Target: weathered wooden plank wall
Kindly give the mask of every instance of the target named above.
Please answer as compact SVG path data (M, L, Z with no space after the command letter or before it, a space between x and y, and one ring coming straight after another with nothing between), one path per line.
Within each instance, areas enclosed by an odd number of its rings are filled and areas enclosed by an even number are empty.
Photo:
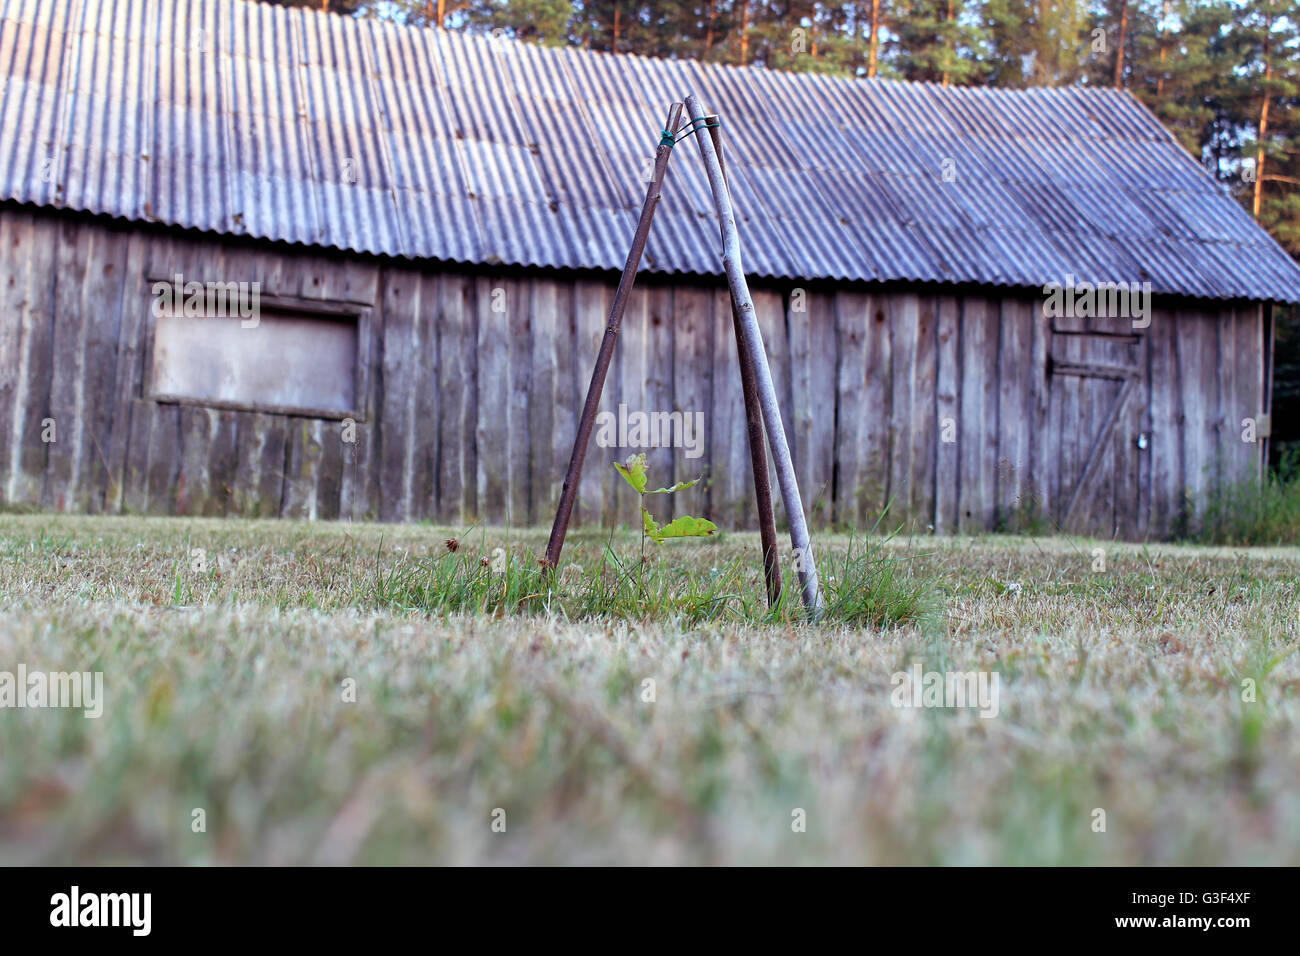
M612 295L612 284L588 279L472 276L328 255L298 253L4 209L0 220L0 504L72 511L275 516L321 519L545 524L551 515ZM1260 446L1242 441L1243 421L1266 413L1264 314L1259 305L1206 303L1157 306L1148 329L1134 330L1126 320L1047 320L1034 297L848 289L756 288L754 298L810 519L815 526L869 528L888 505L886 524L949 532L1012 527L1029 520L1110 536L1161 536L1180 523L1183 499L1258 468ZM367 307L367 335L359 354L368 367L354 442L345 441L341 421L150 401L146 384L153 321L147 279L179 273L202 280L261 282L263 294ZM753 526L752 487L729 301L722 287L644 282L633 293L601 406L606 411L703 413L703 457L688 459L682 448L650 450L654 481L668 482L705 474L702 485L656 507L706 514L725 526ZM609 465L633 450L592 444L574 517L580 525L634 520L637 504ZM1092 367L1128 369L1125 402L1116 406L1125 379L1092 375ZM42 440L52 419L56 441Z

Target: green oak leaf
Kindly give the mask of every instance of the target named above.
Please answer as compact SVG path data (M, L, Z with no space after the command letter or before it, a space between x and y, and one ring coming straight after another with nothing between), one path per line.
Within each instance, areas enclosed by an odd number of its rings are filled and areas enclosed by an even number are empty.
M698 478L687 481L679 482L669 487L663 488L663 487L646 492L648 494L669 494L695 486L701 479Z
M614 466L628 484L640 494L644 494L647 482L646 463L646 455L643 453L628 457L626 463L615 462Z
M656 526L647 511L645 515L646 525L646 534L658 543L662 543L665 539L713 535L717 529L716 525L711 521L691 516L680 516L662 527Z

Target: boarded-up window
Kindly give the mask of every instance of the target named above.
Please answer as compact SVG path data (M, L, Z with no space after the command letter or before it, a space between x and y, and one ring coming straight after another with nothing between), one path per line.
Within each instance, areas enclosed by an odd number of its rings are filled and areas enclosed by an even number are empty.
M337 418L358 413L360 322L357 314L318 315L298 310L262 307L256 325L234 316L187 316L170 309L155 317L151 390L154 400L192 402L219 406Z

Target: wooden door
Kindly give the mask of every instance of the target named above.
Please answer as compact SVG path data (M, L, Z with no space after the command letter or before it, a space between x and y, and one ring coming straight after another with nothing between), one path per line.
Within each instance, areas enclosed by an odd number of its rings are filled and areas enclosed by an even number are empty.
M1144 331L1133 328L1131 319L1059 319L1051 319L1048 360L1050 448L1055 452L1056 469L1053 477L1052 516L1062 530L1102 537L1133 537L1139 535L1142 454L1147 441L1142 429L1146 391L1140 387L1145 353Z

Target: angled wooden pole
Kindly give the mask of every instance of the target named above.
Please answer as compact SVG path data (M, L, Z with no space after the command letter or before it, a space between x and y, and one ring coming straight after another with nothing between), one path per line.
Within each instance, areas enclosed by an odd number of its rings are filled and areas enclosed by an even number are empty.
M753 302L744 276L738 232L729 193L712 139L706 136L695 135L716 206L723 242L723 265L741 321L744 348L748 353L756 373L759 399L768 440L771 444L778 481L791 530L795 566L800 578L803 603L811 620L820 619L824 606L800 495L762 338L754 313ZM699 126L705 123L705 114L697 98L692 94L685 98L688 115L693 124Z
M567 531L590 438L621 323L660 197L662 186L673 144L662 140L656 150L655 163L631 246L614 299L589 386L555 518L543 562L550 568L557 568ZM670 107L664 129L670 134L676 131L682 110L682 103L675 103Z
M755 489L767 600L769 608L775 606L781 594L782 583L761 409L758 396L757 376L749 354L742 344L742 326L739 309L733 295L731 299L733 320L746 416L748 438ZM728 192L729 188L719 119L715 114L705 118Z

